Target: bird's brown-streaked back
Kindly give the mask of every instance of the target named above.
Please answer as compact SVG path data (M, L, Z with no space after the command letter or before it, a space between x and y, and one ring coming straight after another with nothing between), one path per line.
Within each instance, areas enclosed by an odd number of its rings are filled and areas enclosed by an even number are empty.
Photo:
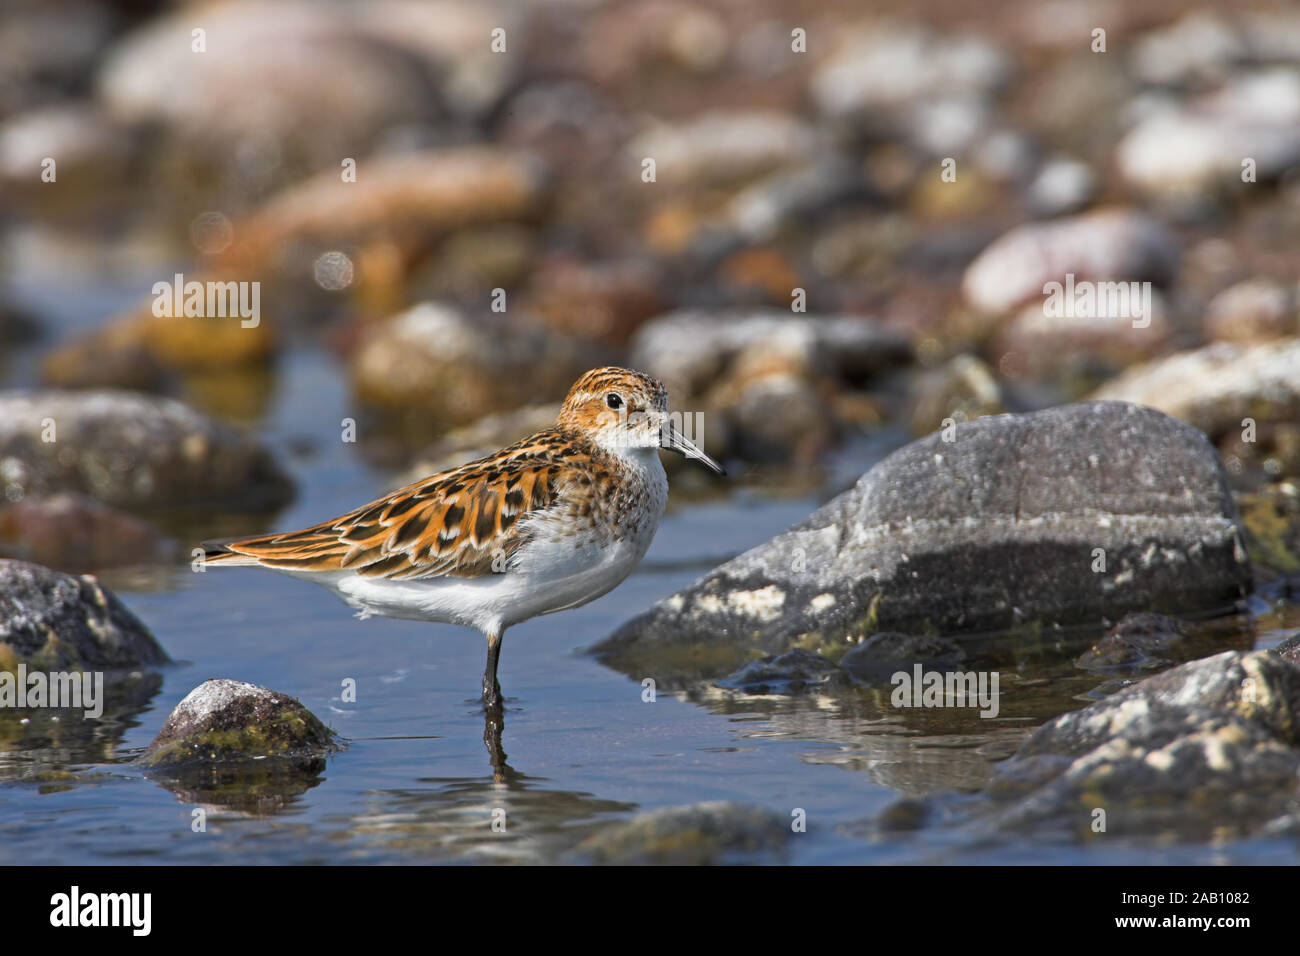
M609 366L586 373L571 387L554 426L491 455L408 485L333 520L297 531L210 543L205 560L219 565L258 565L290 572L355 572L361 575L406 580L440 577L474 577L507 570L518 549L530 539L529 515L559 512L568 520L598 522L602 502L616 497L616 489L605 488L594 497L592 485L618 481L610 452L591 438L597 427L612 428L650 410L667 411L667 393L657 380L638 372Z

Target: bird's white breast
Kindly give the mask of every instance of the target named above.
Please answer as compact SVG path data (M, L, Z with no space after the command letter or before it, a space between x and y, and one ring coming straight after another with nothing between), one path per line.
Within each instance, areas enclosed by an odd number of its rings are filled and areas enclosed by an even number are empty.
M363 616L376 615L461 624L484 630L500 629L533 617L588 603L621 583L642 559L653 538L667 501L667 480L656 449L636 449L619 457L620 479L616 490L591 488L589 493L602 496L584 520L576 520L572 507L557 507L525 518L530 537L503 571L472 578L442 577L397 582L343 571L327 584Z

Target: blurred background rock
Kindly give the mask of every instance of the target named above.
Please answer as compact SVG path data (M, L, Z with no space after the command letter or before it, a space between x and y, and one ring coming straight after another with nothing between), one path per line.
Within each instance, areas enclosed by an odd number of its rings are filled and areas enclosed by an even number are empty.
M645 367L668 382L678 408L704 414L706 448L741 464L740 483L805 485L835 450L871 434L920 434L954 420L1097 395L1145 401L1206 428L1232 460L1234 481L1251 490L1299 475L1300 209L1300 11L1267 4L1039 2L853 4L834 0L462 2L458 0L221 0L217 2L10 0L0 16L0 348L5 386L146 391L180 399L216 422L256 430L273 412L286 355L320 351L359 424L355 452L389 477L517 437L584 367L613 361ZM1152 281L1151 323L1047 315L1042 285L1070 274L1094 282ZM187 280L261 283L261 321L157 317L151 288L179 273ZM33 553L29 534L75 508L95 515L93 495L9 512L3 526L17 553ZM86 482L50 482L41 494L87 494ZM1257 420L1257 441L1242 444L1239 417ZM46 159L56 161L56 182L41 180Z

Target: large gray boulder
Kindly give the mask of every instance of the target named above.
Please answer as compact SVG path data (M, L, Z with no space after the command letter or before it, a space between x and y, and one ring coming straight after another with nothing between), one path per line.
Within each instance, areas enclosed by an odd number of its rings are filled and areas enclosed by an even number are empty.
M898 450L799 525L721 566L626 624L593 650L604 663L635 676L652 676L662 684L718 677L753 657L804 647L836 659L852 644L880 630L950 634L1080 623L1098 624L1136 610L1181 613L1227 607L1246 594L1252 576L1241 528L1217 453L1198 430L1156 411L1123 403L1094 402L1063 406L1031 414L991 416L956 426L949 443L941 431Z

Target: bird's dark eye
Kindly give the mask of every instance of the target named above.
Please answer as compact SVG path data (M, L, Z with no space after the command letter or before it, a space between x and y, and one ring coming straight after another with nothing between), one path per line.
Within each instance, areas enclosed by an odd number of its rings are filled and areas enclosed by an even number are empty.
M616 393L609 393L606 398L606 402L609 408L616 410L623 406L623 401L621 396Z

